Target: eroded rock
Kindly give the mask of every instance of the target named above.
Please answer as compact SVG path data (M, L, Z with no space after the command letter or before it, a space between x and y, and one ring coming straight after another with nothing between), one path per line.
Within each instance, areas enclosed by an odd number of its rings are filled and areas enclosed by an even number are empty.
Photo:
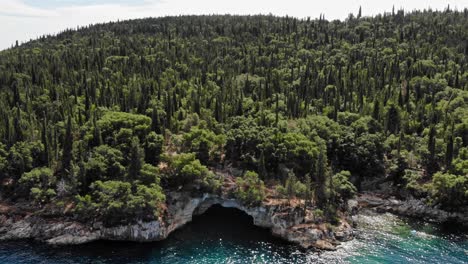
M190 222L194 215L203 214L207 209L216 204L226 207L239 209L252 217L254 225L270 229L273 234L286 240L300 245L305 248L314 247L327 250L334 249L337 240L349 240L352 236L352 227L343 220L334 232L323 226L305 221L303 208L296 206L286 206L282 204L265 204L250 207L244 205L237 200L217 195L206 194L201 197L192 197L186 193L175 192L168 194L168 201L167 214L164 218L157 221L143 222L138 222L134 224L106 227L102 223L96 222L89 225L62 219L46 220L39 217L23 217L19 219L2 214L0 220L0 240L13 239L31 238L55 245L81 244L97 240L119 240L144 242L149 241L157 241L167 238L173 231Z

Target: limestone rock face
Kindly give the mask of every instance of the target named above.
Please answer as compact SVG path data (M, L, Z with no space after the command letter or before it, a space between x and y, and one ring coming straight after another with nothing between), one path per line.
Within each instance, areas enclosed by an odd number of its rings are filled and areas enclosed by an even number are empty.
M300 245L305 248L314 247L329 250L333 250L338 241L345 241L352 238L352 228L348 223L342 222L333 232L323 225L318 225L309 221L304 222L305 218L303 208L287 206L283 204L272 204L264 203L258 206L248 207L236 200L217 195L206 194L201 197L192 197L188 194L174 192L167 195L167 214L163 219L147 222L138 222L134 224L106 227L101 222L88 225L68 220L60 219L48 220L38 217L10 217L5 214L0 215L0 240L13 239L31 238L55 245L81 244L100 239L107 240L120 240L144 242L149 241L158 241L166 238L170 233L191 221L194 215L203 214L207 209L216 204L226 207L239 209L252 217L254 225L270 229L273 234L286 240Z

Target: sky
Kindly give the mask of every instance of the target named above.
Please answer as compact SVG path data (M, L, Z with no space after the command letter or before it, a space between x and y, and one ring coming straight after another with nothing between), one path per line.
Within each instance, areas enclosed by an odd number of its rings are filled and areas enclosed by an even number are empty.
M55 34L65 29L97 23L136 18L155 17L170 15L199 14L271 14L283 16L287 15L302 18L310 17L315 18L324 13L326 19L345 19L350 12L356 14L361 5L363 16L370 16L384 12L391 12L393 5L396 9L403 8L408 11L416 9L423 9L444 10L449 4L452 9L462 10L468 7L468 0L340 0L237 0L233 1L221 0L0 0L0 50L11 47L17 39L21 43L45 34Z

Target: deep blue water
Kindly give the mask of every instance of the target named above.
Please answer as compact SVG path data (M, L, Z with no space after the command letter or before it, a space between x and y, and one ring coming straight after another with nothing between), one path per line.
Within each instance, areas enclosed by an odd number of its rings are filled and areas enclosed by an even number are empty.
M431 225L418 222L408 222L391 215L371 215L361 216L357 219L359 226L356 239L350 242L344 243L338 251L321 253L301 250L295 246L270 236L269 231L253 226L251 218L237 210L218 207L213 207L201 216L195 217L193 222L175 232L166 241L151 243L101 242L71 247L52 247L29 241L0 242L0 263L124 263L435 263L468 263L468 239L465 234L451 232Z

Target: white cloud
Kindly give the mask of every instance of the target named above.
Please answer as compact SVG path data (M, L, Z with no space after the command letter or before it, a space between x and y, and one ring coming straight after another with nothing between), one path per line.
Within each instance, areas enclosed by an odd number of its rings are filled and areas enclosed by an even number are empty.
M24 17L41 17L54 15L54 12L49 11L33 7L23 3L22 1L16 0L0 0L0 16Z
M169 15L192 14L263 14L288 15L298 17L317 17L322 13L329 19L345 19L350 12L356 13L360 5L364 15L372 15L391 10L393 5L397 9L401 7L407 10L430 8L442 10L449 4L453 8L463 9L468 6L467 0L452 0L448 1L440 0L395 0L391 1L363 0L349 0L345 1L331 0L324 1L306 0L264 0L260 1L250 0L238 0L234 1L220 0L145 0L142 4L136 5L102 4L83 6L63 6L48 10L27 5L21 0L0 0L0 50L9 47L17 40L23 42L45 34L53 34L65 29L96 23L135 18L164 16Z

